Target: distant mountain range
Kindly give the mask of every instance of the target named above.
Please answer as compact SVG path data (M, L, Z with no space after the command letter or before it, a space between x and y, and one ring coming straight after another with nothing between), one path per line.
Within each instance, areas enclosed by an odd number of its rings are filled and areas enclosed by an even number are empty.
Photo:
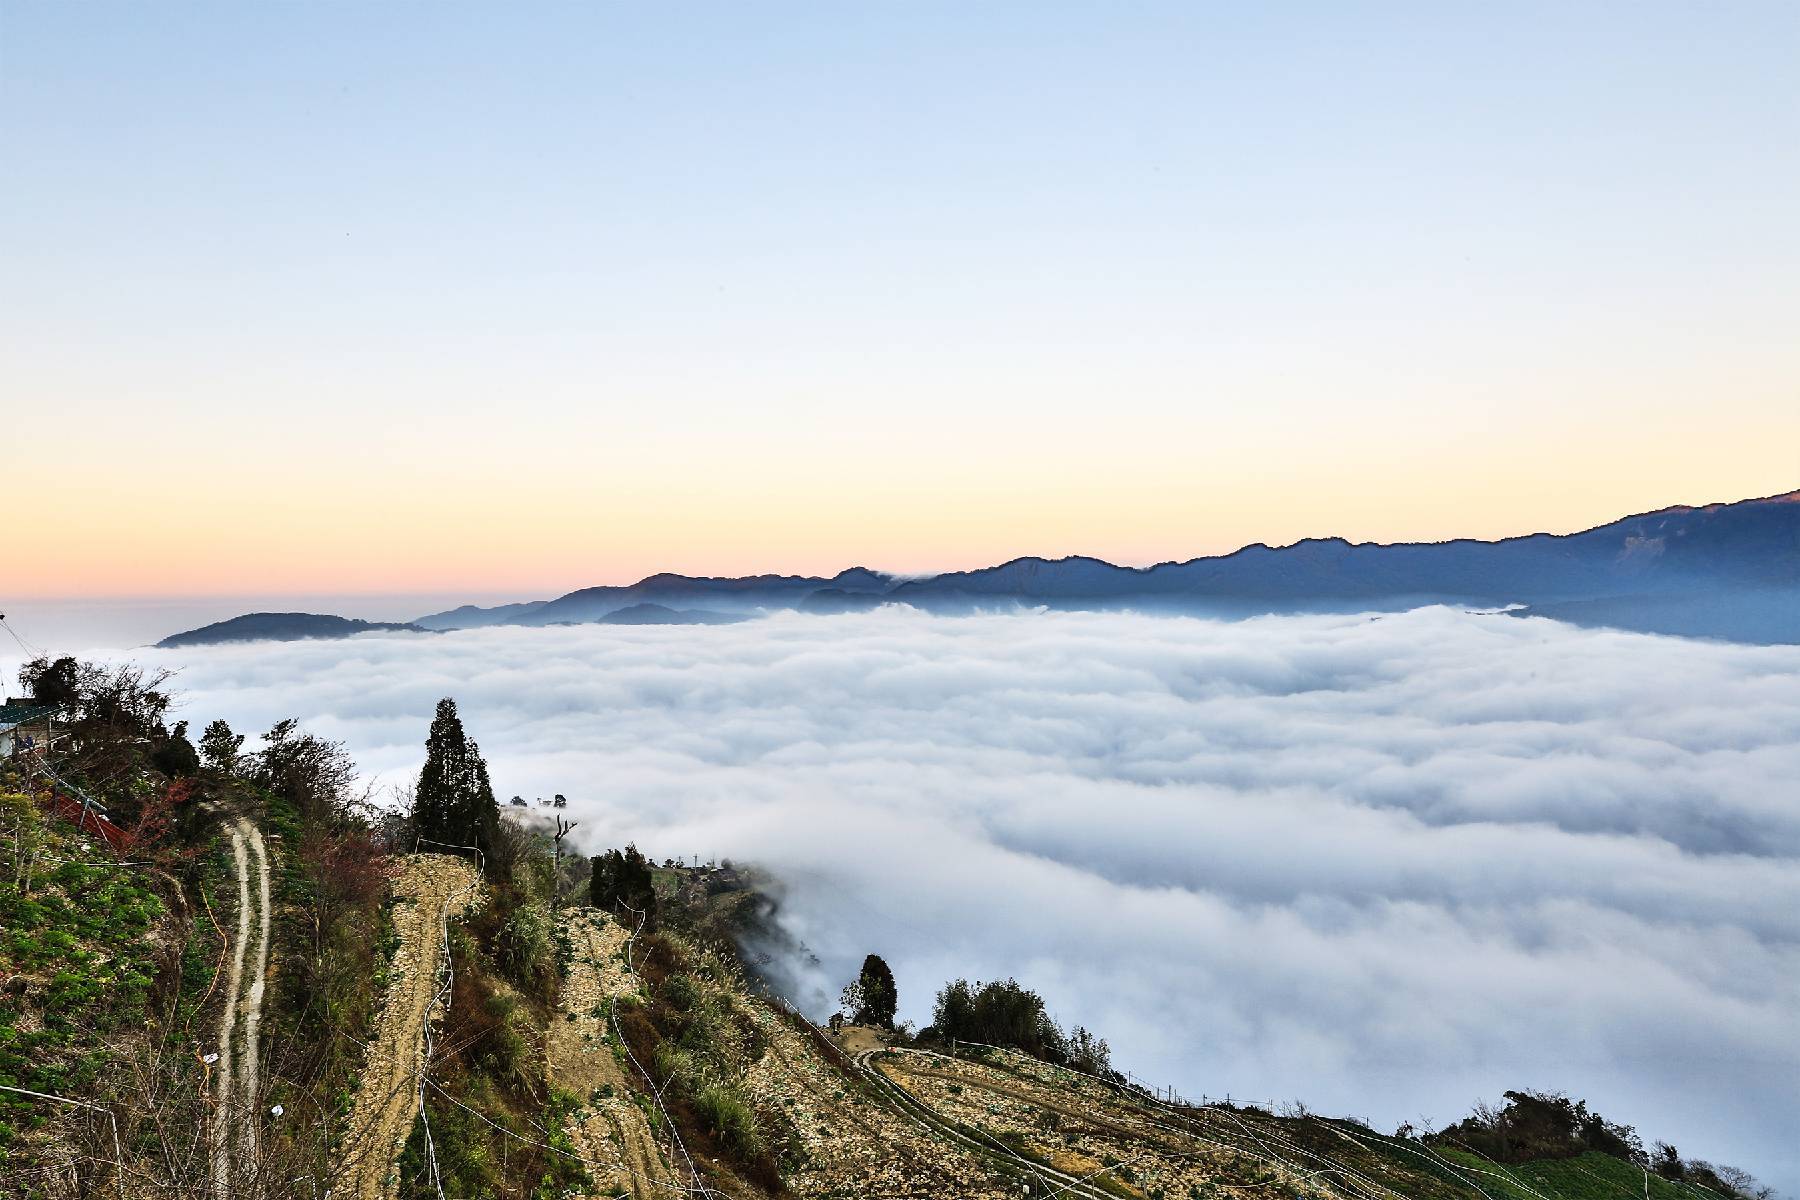
M1800 492L1736 503L1670 507L1568 535L1535 534L1489 542L1467 539L1436 543L1352 543L1340 538L1308 539L1287 547L1249 546L1229 554L1132 569L1089 557L1015 559L993 567L906 580L857 566L829 578L773 575L721 578L658 574L631 585L585 588L554 599L483 608L468 606L420 617L408 626L347 625L444 631L498 625L540 626L573 623L717 623L786 610L841 614L898 602L935 612L958 613L1012 608L1117 609L1238 617L1273 612L1395 610L1431 603L1505 608L1582 624L1767 643L1800 643ZM164 640L166 646L246 638L339 636L363 629L303 624L304 614L253 614ZM244 621L268 628L312 631L245 633Z
M381 631L428 632L419 625L408 623L372 622L324 614L294 613L250 613L167 637L157 643L159 649L247 641L285 641L344 637L359 633Z

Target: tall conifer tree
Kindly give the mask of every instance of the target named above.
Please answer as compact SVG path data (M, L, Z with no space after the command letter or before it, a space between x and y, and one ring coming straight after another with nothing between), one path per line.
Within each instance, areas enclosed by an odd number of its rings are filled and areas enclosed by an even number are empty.
M427 739L427 756L414 797L413 819L418 832L424 838L451 845L477 845L486 853L492 850L497 831L498 808L485 763L475 742L466 736L453 699L440 699Z

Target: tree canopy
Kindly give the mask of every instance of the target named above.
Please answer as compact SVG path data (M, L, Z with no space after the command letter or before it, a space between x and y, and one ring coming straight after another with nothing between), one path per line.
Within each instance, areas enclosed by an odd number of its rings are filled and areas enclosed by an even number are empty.
M439 700L427 739L427 757L416 788L412 816L415 829L422 838L447 845L474 845L491 855L498 836L498 808L485 762L476 743L466 735L453 698Z
M1060 1062L1066 1059L1066 1041L1059 1027L1047 1012L1042 997L1011 979L981 984L959 979L943 987L934 1004L934 1027L942 1037L1016 1048L1045 1061Z
M880 956L872 954L865 957L858 978L846 987L840 1001L854 1023L891 1028L894 1022L897 1003L896 985L890 968Z
M634 844L629 844L622 852L615 848L591 859L590 902L596 907L611 910L618 906L654 916L656 901L651 865Z

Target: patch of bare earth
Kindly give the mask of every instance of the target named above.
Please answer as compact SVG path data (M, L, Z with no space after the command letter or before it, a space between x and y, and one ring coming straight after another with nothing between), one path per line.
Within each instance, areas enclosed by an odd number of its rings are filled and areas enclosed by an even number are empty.
M665 1162L642 1109L638 1106L609 1034L606 1006L637 988L622 959L628 932L610 917L591 909L573 908L562 913L562 931L571 949L570 967L562 985L559 1009L546 1034L546 1065L549 1085L578 1098L583 1105L570 1121L569 1133L595 1184L594 1196L612 1197L628 1194L637 1200L668 1193L675 1179Z
M1182 1117L1131 1097L1096 1080L1018 1055L996 1053L988 1064L916 1051L902 1051L876 1058L876 1067L943 1118L984 1132L1076 1177L1104 1179L1111 1188L1143 1195L1209 1195L1218 1190L1237 1196L1328 1197L1336 1194L1300 1164L1287 1162L1278 1154L1266 1154L1245 1131L1227 1128L1219 1114Z
M425 1067L427 1022L441 1016L446 921L457 918L479 900L480 879L472 863L456 856L421 854L404 858L393 884L393 921L398 947L342 1145L342 1161L332 1194L357 1200L392 1200L399 1186L394 1166L417 1117L422 1075Z
M754 1015L767 1037L767 1049L745 1078L745 1089L759 1106L786 1112L800 1144L794 1148L799 1164L784 1180L792 1196L820 1199L863 1197L975 1200L1018 1196L1019 1184L949 1140L871 1097L862 1082L834 1067L810 1037L782 1015L757 1004Z

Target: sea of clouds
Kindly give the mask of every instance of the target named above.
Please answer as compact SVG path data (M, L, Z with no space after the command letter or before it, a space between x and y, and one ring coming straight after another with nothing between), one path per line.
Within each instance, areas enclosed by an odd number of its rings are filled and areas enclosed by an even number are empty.
M1119 1065L1194 1094L1289 1099L1378 1122L1449 1121L1507 1088L1565 1090L1691 1155L1736 1163L1792 1188L1800 1171L1800 647L1751 647L1635 635L1432 607L1401 615L1276 617L1238 622L1112 614L937 617L898 608L848 617L779 616L731 627L573 627L137 652L137 661L179 667L184 716L258 732L285 715L346 744L366 769L398 782L417 770L434 701L454 695L503 796L566 794L590 850L631 840L655 856L724 856L762 863L786 880L784 921L820 958L802 998L820 1016L866 952L881 952L896 970L903 1016L923 1024L943 980L1013 976L1044 994L1058 1017L1106 1035Z

